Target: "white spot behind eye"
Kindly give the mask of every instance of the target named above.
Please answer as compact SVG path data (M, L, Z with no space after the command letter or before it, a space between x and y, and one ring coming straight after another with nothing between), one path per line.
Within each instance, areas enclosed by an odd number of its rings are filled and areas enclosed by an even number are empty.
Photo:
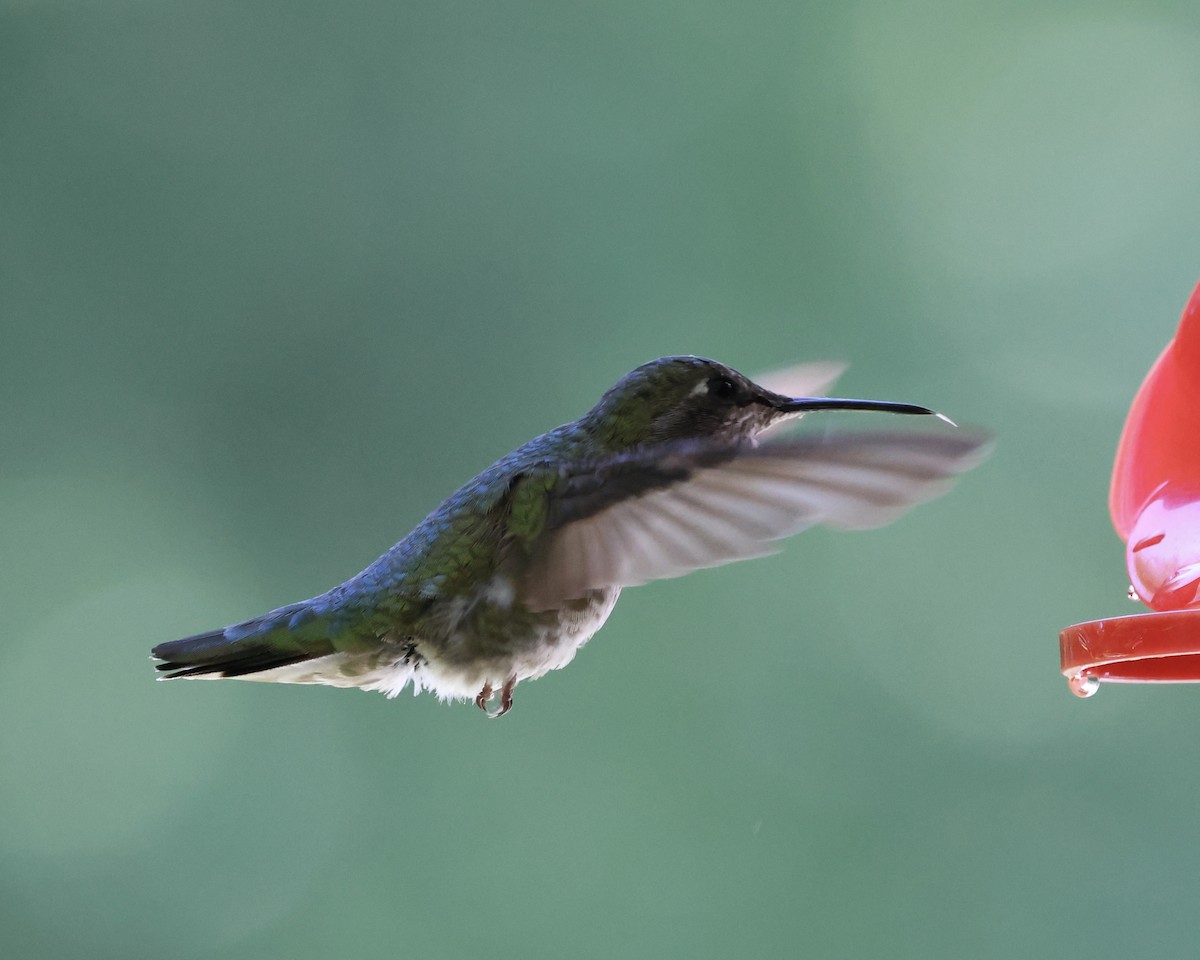
M690 392L689 396L694 396L709 393L709 381L706 379L698 382Z

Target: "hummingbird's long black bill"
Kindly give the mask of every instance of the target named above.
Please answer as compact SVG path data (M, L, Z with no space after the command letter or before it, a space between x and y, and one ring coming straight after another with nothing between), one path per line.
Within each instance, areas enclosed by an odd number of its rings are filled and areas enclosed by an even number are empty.
M825 410L847 410L884 412L908 415L930 415L956 426L948 417L924 406L902 402L824 397L798 398L784 399L774 405L782 413L796 413Z

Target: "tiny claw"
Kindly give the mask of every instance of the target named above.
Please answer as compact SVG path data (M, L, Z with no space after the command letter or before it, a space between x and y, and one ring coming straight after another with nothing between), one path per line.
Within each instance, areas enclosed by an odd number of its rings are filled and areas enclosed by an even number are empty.
M493 689L490 682L486 682L474 701L475 705L480 709L486 712L488 708L488 703L493 695Z
M513 691L517 683L516 676L510 676L506 681L501 691L501 704L498 710L487 714L489 719L497 719L503 716L512 708L513 702Z

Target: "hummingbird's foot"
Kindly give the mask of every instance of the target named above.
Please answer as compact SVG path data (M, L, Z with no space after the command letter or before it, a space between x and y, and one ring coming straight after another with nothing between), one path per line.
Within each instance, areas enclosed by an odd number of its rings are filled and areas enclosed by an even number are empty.
M509 677L504 684L501 693L501 704L499 710L487 714L489 719L496 719L503 716L512 708L513 702L513 692L517 683L515 675ZM484 686L488 690L490 696L490 686Z
M473 702L480 709L486 712L488 709L488 705L493 693L493 689L491 683L485 682L484 686Z

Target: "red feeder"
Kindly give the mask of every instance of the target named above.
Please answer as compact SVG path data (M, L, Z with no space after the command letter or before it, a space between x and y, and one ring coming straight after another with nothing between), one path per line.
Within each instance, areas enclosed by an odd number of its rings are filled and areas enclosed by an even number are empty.
M1200 284L1185 308L1176 335L1154 364L1135 397L1118 445L1109 500L1110 512L1118 534L1126 541L1129 578L1138 597L1156 612L1075 624L1060 633L1061 668L1076 695L1091 696L1102 682L1200 682Z

